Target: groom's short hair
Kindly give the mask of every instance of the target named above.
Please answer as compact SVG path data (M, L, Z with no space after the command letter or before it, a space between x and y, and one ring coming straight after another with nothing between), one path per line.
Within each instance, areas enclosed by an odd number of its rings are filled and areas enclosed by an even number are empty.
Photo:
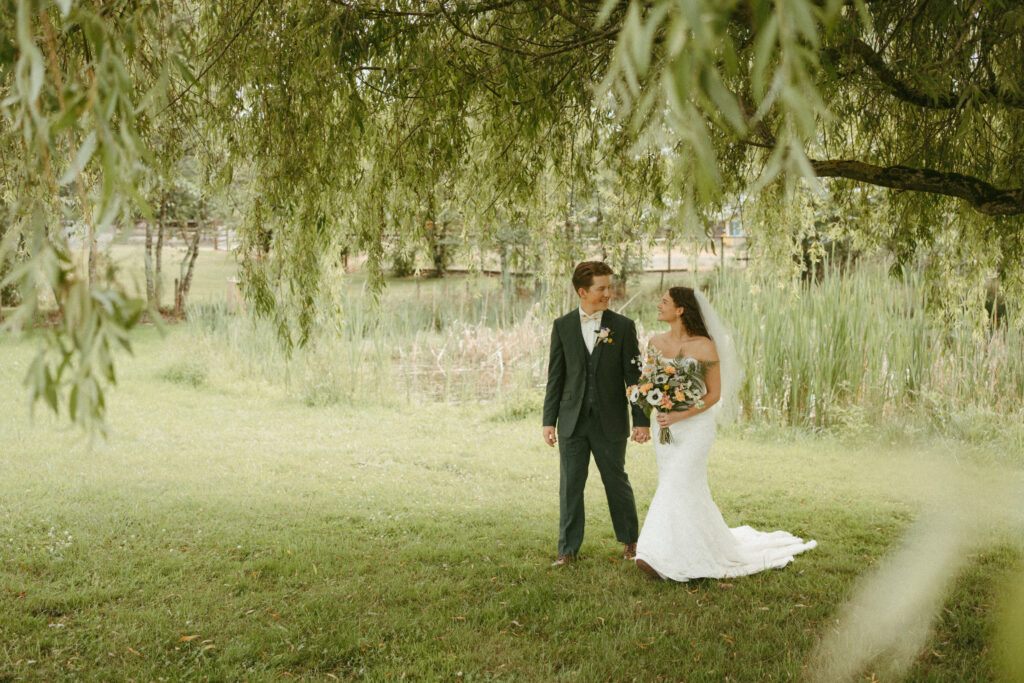
M579 289L589 289L592 285L595 276L606 275L610 276L614 274L612 269L605 262L597 261L585 261L578 264L575 269L572 278L574 292L578 292Z

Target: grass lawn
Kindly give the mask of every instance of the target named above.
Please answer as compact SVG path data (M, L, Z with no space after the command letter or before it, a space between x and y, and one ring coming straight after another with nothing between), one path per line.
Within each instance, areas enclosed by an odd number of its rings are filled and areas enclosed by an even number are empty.
M141 332L135 357L121 363L121 384L108 396L112 438L90 444L42 411L30 422L20 381L33 347L0 340L0 680L202 680L459 678L463 680L785 680L805 677L812 651L861 577L896 542L920 511L927 487L914 480L921 471L1002 467L1002 477L1021 478L1020 463L987 456L982 446L957 462L931 445L735 431L720 436L708 464L713 493L728 523L789 530L821 544L785 569L736 580L670 584L650 582L620 557L595 469L587 491L588 519L583 562L553 571L557 525L558 460L539 438L539 420L501 421L494 405L391 407L338 405L312 409L280 389L252 381L222 382L168 372L190 353L192 338L186 328L173 328L164 340L153 331ZM1006 573L1020 568L1020 552L998 542L975 551L948 598L927 647L909 674L915 680L989 680L997 675L989 642ZM650 446L630 445L627 463L643 518L658 475Z

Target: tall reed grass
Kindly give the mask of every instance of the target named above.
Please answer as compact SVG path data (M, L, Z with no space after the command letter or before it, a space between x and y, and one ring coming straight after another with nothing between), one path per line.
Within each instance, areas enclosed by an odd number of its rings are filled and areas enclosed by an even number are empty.
M1024 334L1012 325L981 331L964 320L940 327L930 315L925 283L912 271L900 282L889 277L883 266L864 266L845 273L829 272L820 282L789 288L746 271L724 270L704 278L703 286L721 314L732 324L747 375L741 396L747 422L817 428L868 426L912 418L929 420L942 429L955 428L960 415L971 414L970 426L1024 413ZM497 401L513 416L539 415L545 378L551 317L550 306L530 298L506 299L497 282L483 277L419 283L395 282L376 302L357 281L339 288L324 308L340 312L336 317L326 315L309 346L285 354L270 323L243 315L232 316L220 305L192 309L191 328L205 340L211 362L244 375L284 385L310 405L374 401L408 406L424 401ZM653 276L635 286L624 312L637 320L643 337L661 328L655 310L660 280Z
M538 314L541 305L528 299L506 299L494 281L484 279L395 283L378 301L359 283L337 289L328 305L337 315L324 314L309 345L286 352L271 322L246 315L231 315L223 305L197 306L190 311L190 324L212 362L248 377L286 386L310 406L367 402L406 406L425 401L456 403L471 401L506 401L512 414L529 413L541 404L532 391L542 384L546 369L547 352L538 353L538 341L546 345L547 323Z
M1024 402L1024 335L1019 327L985 325L967 317L939 325L927 298L927 289L919 273L909 271L901 281L890 277L883 266L865 266L846 273L831 271L820 282L790 287L743 272L719 273L706 281L710 299L735 328L747 376L741 395L746 420L823 428L846 423L870 425L914 415L945 423L967 412L985 415L1021 415Z

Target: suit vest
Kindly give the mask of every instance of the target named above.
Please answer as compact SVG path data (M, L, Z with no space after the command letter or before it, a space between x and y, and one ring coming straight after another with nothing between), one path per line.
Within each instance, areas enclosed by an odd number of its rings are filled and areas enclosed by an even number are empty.
M594 350L588 356L586 370L586 380L583 399L583 409L588 413L598 414L598 393L596 377L598 350L598 341L595 340Z

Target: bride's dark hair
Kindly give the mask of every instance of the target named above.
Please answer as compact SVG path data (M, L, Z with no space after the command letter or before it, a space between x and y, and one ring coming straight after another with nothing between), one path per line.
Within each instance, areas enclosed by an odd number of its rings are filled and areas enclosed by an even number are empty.
M685 308L680 317L685 328L691 335L702 336L710 339L710 335L707 331L693 288L677 286L668 290L669 295L677 307Z

